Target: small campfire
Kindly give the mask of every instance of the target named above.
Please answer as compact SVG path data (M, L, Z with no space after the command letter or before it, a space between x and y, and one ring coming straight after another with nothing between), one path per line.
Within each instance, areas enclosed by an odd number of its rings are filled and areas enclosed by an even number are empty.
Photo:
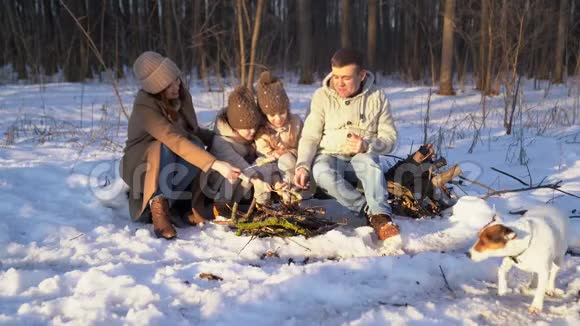
M275 206L256 205L255 201L253 201L246 213L238 210L239 205L235 202L232 208L226 205L220 208L214 207L214 216L231 216L230 220L221 222L219 221L213 222L219 224L226 224L236 230L236 234L240 236L265 237L284 237L302 236L308 238L325 233L337 227L340 224L324 218L325 211L321 209L317 210L312 208L302 208L296 204L288 205L282 204Z

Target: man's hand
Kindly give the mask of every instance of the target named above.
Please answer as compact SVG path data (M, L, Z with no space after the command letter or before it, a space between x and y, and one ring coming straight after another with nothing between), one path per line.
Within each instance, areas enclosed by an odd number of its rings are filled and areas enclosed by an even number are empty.
M301 167L300 167L296 169L294 179L293 181L294 185L301 189L308 189L309 185L309 173L305 168Z
M359 135L351 132L347 135L346 144L346 151L353 154L363 153L367 151L368 147L368 145L364 139Z
M211 169L216 171L222 175L225 178L232 184L236 182L241 173L240 169L235 167L228 163L223 161L216 160L213 164L212 163Z

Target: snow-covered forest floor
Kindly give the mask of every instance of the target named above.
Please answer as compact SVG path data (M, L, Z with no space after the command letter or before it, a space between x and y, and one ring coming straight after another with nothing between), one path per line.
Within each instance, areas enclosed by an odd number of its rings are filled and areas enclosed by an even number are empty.
M151 225L131 223L123 196L109 196L121 191L115 177L126 134L126 119L119 115L119 105L110 85L97 83L58 83L42 85L0 85L0 286L0 324L110 324L169 325L206 324L267 325L342 324L365 325L402 324L496 324L527 325L537 322L549 325L580 323L580 257L568 256L557 280L558 297L547 297L541 316L527 314L533 294L525 289L530 275L518 271L510 273L509 285L514 289L504 297L497 296L496 275L499 259L473 263L463 254L476 239L478 229L490 220L494 209L507 220L518 218L507 212L544 203L554 204L569 215L580 215L580 200L549 189L512 193L481 200L486 190L471 184L455 190L463 196L453 210L443 217L421 220L398 217L402 232L402 247L395 249L379 242L360 219L315 238L255 239L237 236L225 226L211 225L178 229L178 239L172 242L154 238ZM429 88L385 80L380 83L390 100L400 137L395 155L405 156L422 144L425 132L448 162L460 164L466 176L497 189L521 188L520 182L491 170L491 166L533 183L562 181L562 190L580 195L580 118L573 113L580 114L577 86L541 86L534 90L532 81L524 82L522 96L514 120L514 134L506 135L503 126L504 96L486 99L487 116L483 127L481 93L470 89L453 97L431 96L426 124ZM207 92L199 85L190 86L199 121L210 124L228 93ZM286 85L293 111L305 117L311 94L318 85L302 86L288 81ZM330 216L339 220L350 216L329 199L304 204L326 207ZM124 105L129 111L137 88L133 82L119 85ZM571 219L574 237L580 237L580 219ZM200 272L219 275L223 281L200 279Z

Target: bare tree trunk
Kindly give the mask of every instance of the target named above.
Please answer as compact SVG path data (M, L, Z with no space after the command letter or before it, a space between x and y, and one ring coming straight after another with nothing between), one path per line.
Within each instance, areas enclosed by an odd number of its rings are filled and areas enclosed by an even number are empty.
M486 66L487 58L488 34L489 14L489 10L490 0L481 0L481 5L480 38L480 46L478 62L479 62L478 76L476 88L485 91L486 89Z
M568 19L569 14L568 11L568 0L560 0L560 5L558 25L558 30L556 47L555 60L555 71L553 76L552 83L559 84L563 83L564 67L564 57L566 46L567 35Z
M411 20L412 18L407 10L401 10L402 15L401 26L402 33L401 35L399 47L402 49L401 64L402 69L401 70L405 78L408 79L410 75L410 59L412 52L412 42L410 42L412 35L410 32L410 25L412 24Z
M311 28L312 36L309 44L312 46L316 45L311 52L312 59L310 59L311 69L311 73L322 75L328 71L328 59L332 53L336 48L340 47L340 41L339 37L328 37L332 35L338 36L340 32L339 27L339 1L332 2L328 1L310 1L311 22L308 28ZM312 19L312 17L329 17L329 19ZM301 18L297 16L297 21ZM298 32L297 37L301 37Z
M298 0L298 34L297 36L299 45L300 59L300 75L299 84L313 84L312 51L312 21L311 0Z
M377 32L378 4L378 0L368 0L368 12L367 35L367 63L369 68L373 70L376 69L376 62L377 40Z
M240 57L240 84L244 86L246 79L245 53L243 22L243 0L237 0L237 17L239 37Z
M180 68L184 70L189 74L191 70L191 65L186 60L186 53L184 49L184 42L181 35L182 17L177 13L175 1L171 1L171 5L170 5L172 21L172 26L174 30L175 48L174 53L176 62L179 62Z
M133 53L134 52L141 51L144 47L143 41L141 33L139 33L139 29L141 17L140 18L139 8L143 8L135 1L131 1L131 13L129 19L129 35L131 35L133 51L125 55L132 61Z
M455 95L453 88L453 72L452 68L453 60L454 22L455 0L446 0L445 3L443 35L442 54L441 60L440 83L438 94L443 95Z
M341 18L340 22L341 30L341 47L345 48L352 47L351 30L352 30L351 17L351 4L352 4L351 0L341 0L341 8L340 6L341 14Z
M538 57L535 74L537 79L544 80L551 80L552 69L555 63L553 54L555 41L554 37L557 33L555 26L555 19L558 5L556 1L547 0L547 2L543 2L543 7L539 8L540 14L539 19L543 20L540 25L541 31L539 35L539 46Z
M413 29L413 41L411 58L410 63L410 76L413 81L419 81L421 78L421 59L422 55L421 50L422 39L421 24L421 19L423 19L423 0L416 0L413 2L417 5L415 7L414 20L413 18L414 23L412 27Z
M489 18L487 26L488 31L487 38L487 61L486 65L485 86L484 90L486 95L496 95L497 93L492 87L492 80L493 58L493 49L494 45L493 40L493 32L494 10L494 0L489 0Z
M460 89L464 91L466 69L468 58L469 51L469 47L464 37L459 37L454 40L455 47L454 54L457 72L457 81L458 79ZM456 19L457 24L455 26L456 31L459 30L465 30L467 24L467 19L464 13L457 12Z
M118 13L114 19L116 23L114 34L115 34L114 55L115 63L114 61L116 77L119 79L125 77L123 67L128 64L132 65L131 57L137 57L143 50L135 44L137 40L130 35L129 32L132 27L130 24L130 17L126 18L130 13L130 1L124 0L124 9L125 14L121 15L120 7L117 11Z
M81 34L76 27L73 19L66 15L63 20L61 16L63 23L63 29L66 34L68 49L66 49L67 53L67 59L63 62L64 67L63 72L67 81L74 82L82 81L84 78L84 57L83 55L85 51L83 49L85 41L80 34ZM76 17L85 17L84 2L76 1L70 3L70 9ZM65 11L63 14L68 15Z
M259 38L261 22L262 13L264 8L264 0L258 0L255 16L255 19L253 31L251 45L251 49L249 70L247 82L247 88L252 89L253 80L254 78L255 58L258 38Z
M391 13L392 7L393 7L391 3L384 3L381 0L381 6L379 6L380 14L379 24L380 28L380 40L378 43L378 51L377 55L381 55L384 60L380 60L377 65L384 73L389 74L391 69L391 65L395 54L394 51L389 51L391 46L393 37L392 32L392 28L390 20Z
M4 6L6 11L6 15L10 24L11 31L14 50L12 54L12 60L19 79L26 79L28 76L26 69L26 62L25 47L23 43L23 39L24 35L22 35L20 27L19 29L17 23L21 21L18 17L16 10L16 4L11 1L5 1Z
M43 0L43 7L44 11L43 14L42 43L43 52L41 58L43 65L44 71L47 75L51 75L57 72L58 68L58 44L57 40L49 41L56 32L54 26L54 16L52 11L50 7L51 3L47 0Z
M202 0L192 0L191 10L192 22L192 37L191 41L192 43L193 53L194 55L192 59L193 60L192 65L197 71L197 75L199 79L205 79L205 71L202 72L202 66L201 62L203 57L202 52L203 52L202 45L202 41L203 37L201 36L202 16Z
M163 37L165 48L165 54L175 62L179 63L176 57L176 49L174 27L174 21L172 13L172 5L173 1L162 1L163 23Z
M119 41L119 25L117 17L115 20L115 52L114 56L115 60L114 67L114 75L117 80L122 77L122 68L121 70L120 66Z

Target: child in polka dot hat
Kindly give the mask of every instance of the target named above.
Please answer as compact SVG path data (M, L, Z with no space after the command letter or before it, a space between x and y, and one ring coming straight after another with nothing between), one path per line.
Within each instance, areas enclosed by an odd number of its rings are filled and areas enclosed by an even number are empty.
M295 168L297 151L298 141L302 127L302 122L299 116L291 113L289 99L284 89L282 82L269 71L266 71L261 74L256 86L258 106L267 119L263 126L258 131L256 137L256 145L259 159L270 161L275 160L278 168L282 176L282 181L290 185L292 181Z

